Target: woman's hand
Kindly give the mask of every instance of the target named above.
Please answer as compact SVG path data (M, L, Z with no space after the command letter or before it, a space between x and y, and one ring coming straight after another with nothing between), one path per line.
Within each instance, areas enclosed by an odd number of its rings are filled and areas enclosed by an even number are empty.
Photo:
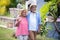
M19 19L17 19L15 23L15 26L18 27L21 20Z

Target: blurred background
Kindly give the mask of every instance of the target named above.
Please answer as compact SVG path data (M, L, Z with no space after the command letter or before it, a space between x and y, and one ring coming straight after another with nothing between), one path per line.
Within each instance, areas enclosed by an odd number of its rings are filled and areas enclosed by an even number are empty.
M40 13L41 17L41 21L42 27L41 25L40 32L41 30L40 34L37 35L37 40L60 40L60 0L0 0L0 40L16 40L15 36L14 38L13 35L16 28L15 27L15 20L16 18L19 14L19 10L26 9L29 11L28 5L32 3L36 3L37 5L37 10L36 11Z

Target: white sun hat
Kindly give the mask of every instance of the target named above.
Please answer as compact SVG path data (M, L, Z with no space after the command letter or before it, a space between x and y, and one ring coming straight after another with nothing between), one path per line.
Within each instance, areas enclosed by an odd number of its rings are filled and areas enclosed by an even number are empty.
M36 2L32 2L34 3L31 3L30 7L34 5L37 6Z

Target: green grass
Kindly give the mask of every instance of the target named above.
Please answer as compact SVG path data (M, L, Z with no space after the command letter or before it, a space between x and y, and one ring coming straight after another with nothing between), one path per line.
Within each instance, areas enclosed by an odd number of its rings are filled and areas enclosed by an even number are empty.
M48 38L45 36L43 36L37 35L37 40L55 40L52 38Z
M13 36L12 38L13 30L5 29L7 28L1 28L0 26L0 40L16 40ZM54 40L52 38L48 38L44 36L37 35L37 40Z
M13 30L6 29L4 28L0 28L0 40L17 40L12 37L13 31Z

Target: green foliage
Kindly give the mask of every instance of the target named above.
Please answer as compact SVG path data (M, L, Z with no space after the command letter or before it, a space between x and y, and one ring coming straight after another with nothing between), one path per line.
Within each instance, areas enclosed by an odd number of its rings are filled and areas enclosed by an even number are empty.
M25 4L25 0L18 0L17 2L22 3L20 4Z
M12 8L15 7L16 7L17 3L16 0L10 0L11 2L9 6L7 6L7 8L11 7L9 8L13 7Z
M48 2L45 4L44 4L40 10L42 21L42 22L46 19L46 15L48 12L51 4L52 4L51 0L50 2Z
M11 8L16 8L16 7L19 1L21 4L25 4L25 0L18 0L18 2L15 0L0 0L0 15L5 15L7 11L8 13L10 7Z
M46 16L48 12L50 7L52 4L52 2L50 1L48 2L42 6L42 8L40 10L42 22L41 33L41 35L45 35L47 32L46 28L45 30L46 25L45 20L47 16Z
M51 2L56 2L58 0L43 0L46 2L53 1Z
M51 5L49 12L50 12L49 15L50 13L53 18L54 16L54 19L57 19L58 16L57 13L58 15L57 10L57 6L58 5L55 4Z
M49 31L47 30L46 30L45 26L46 28L46 25L45 20L47 16L46 16L49 11L52 17L53 16L56 21L57 17L57 2L60 0L56 1L58 0L51 0L49 1L45 4L44 4L40 10L42 21L42 26L41 30L42 28L41 33L43 36L44 34L47 35L45 34Z
M43 0L46 2L51 1L49 0Z
M0 0L0 15L5 15L6 11L6 6L9 6L11 2L9 1L11 0Z

